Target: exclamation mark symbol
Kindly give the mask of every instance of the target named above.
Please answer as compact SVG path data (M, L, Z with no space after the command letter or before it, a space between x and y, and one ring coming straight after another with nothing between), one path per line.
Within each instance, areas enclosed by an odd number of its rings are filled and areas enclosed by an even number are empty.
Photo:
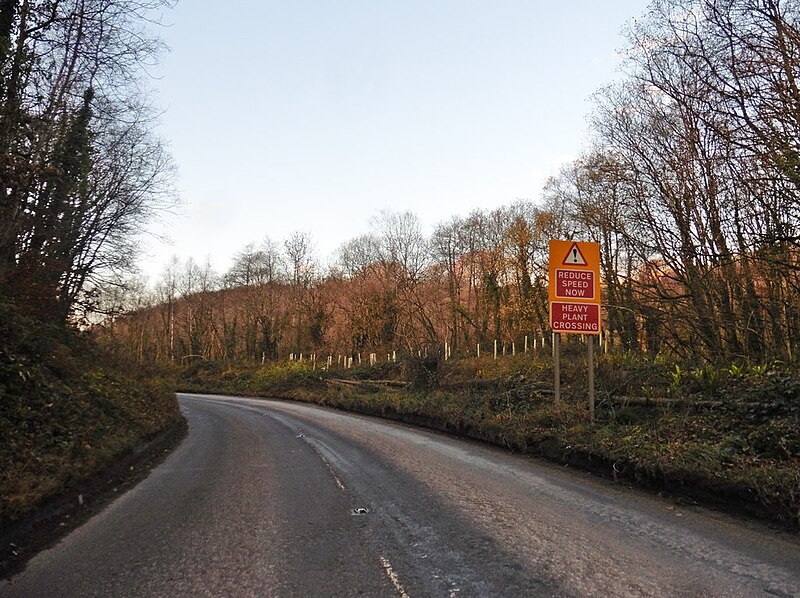
M577 243L573 243L573 244L568 251L562 263L566 265L581 266L587 265L586 260L580 248Z

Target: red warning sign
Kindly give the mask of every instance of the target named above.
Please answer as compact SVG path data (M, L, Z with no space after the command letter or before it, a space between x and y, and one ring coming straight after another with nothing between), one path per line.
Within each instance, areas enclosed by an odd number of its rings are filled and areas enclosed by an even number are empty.
M549 282L550 322L553 331L561 333L598 334L601 326L600 311L601 295L600 278L600 249L598 243L551 240L549 246Z
M556 289L555 296L560 299L594 299L595 291L595 273L590 270L576 270L556 269L555 274Z
M551 305L551 324L553 332L577 333L586 334L596 334L600 332L600 306L595 303L571 303L553 302Z

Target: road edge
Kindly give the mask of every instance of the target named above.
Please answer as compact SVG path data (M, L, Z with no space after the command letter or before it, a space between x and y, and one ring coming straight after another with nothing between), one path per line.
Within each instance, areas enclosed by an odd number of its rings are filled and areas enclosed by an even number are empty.
M50 499L31 513L0 531L0 579L10 579L24 569L28 561L42 551L52 546L69 533L84 523L118 497L148 477L150 471L166 459L185 437L188 431L188 422L182 416L151 438L143 441L123 454L117 462L89 478L83 480L67 491Z

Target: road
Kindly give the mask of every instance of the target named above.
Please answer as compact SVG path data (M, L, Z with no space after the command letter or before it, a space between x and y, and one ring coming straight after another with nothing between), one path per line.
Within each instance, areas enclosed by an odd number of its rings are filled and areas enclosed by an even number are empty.
M181 394L180 403L191 427L185 440L148 478L50 549L39 554L18 577L0 584L1 596L493 596L800 596L800 541L797 536L694 507L684 507L623 486L501 450L407 426L297 403Z

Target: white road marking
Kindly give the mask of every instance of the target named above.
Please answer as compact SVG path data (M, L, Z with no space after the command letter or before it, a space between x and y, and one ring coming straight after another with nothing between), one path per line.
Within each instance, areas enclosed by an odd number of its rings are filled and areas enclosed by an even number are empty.
M319 457L325 465L334 479L337 485L341 491L346 491L346 488L343 483L337 475L331 463L324 456L321 452L307 437L303 436L303 440L310 446Z
M381 556L380 560L385 572L391 581L393 585L401 597L402 598L409 598L409 597L404 588L400 582L398 577L391 564L385 557Z

